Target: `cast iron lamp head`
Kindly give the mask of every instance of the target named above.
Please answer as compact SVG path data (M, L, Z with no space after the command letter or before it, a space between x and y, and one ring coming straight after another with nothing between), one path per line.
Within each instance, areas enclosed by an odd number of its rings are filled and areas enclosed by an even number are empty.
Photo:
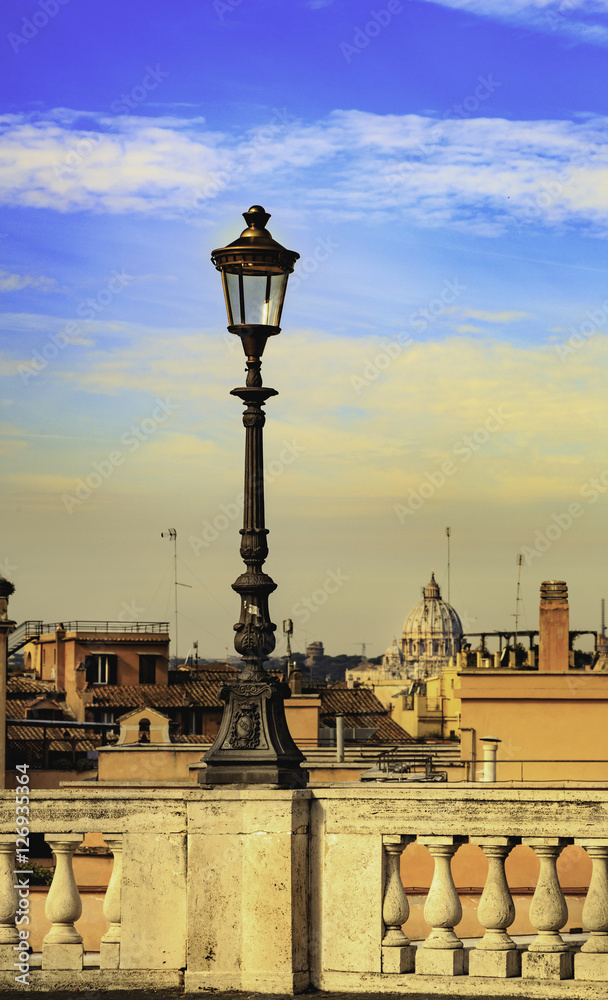
M243 215L248 225L239 238L225 247L213 250L211 260L222 276L230 332L241 336L246 355L251 359L261 357L268 337L280 333L280 320L288 277L300 255L285 248L274 240L265 227L270 217L262 206L254 205Z

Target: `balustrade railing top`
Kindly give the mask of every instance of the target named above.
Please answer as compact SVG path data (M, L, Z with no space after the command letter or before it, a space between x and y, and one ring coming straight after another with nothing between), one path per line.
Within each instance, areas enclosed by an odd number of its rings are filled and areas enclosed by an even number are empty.
M325 990L455 996L564 997L581 1000L604 997L608 981L608 785L569 789L467 785L365 786L349 783L296 790L221 788L67 788L29 792L30 823L20 836L43 833L58 861L45 912L52 926L43 940L41 964L32 959L30 984L40 990L46 981L55 988L169 988L237 990L272 993L302 992L310 984ZM86 832L101 832L115 861L103 908L109 926L101 937L96 968L83 965L83 943L77 927L82 901L74 877L73 857ZM15 989L16 920L26 905L15 887L16 791L0 791L0 989ZM476 914L485 932L471 950L457 932L462 906L452 873L452 859L466 841L478 845L487 860L487 876ZM582 917L589 938L576 949L560 933L568 917L557 861L568 843L583 848L594 867ZM532 848L540 870L529 914L536 934L523 952L509 933L515 911L504 868L511 849L522 844ZM400 874L400 860L413 850L429 854L435 871L426 894L424 916L431 929L415 946L402 931L410 909Z

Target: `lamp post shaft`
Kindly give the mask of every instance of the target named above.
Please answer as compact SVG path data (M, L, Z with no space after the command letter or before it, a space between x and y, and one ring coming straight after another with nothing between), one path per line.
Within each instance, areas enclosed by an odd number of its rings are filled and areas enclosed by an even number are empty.
M265 670L264 663L275 648L275 625L270 619L268 599L277 584L262 570L268 551L264 503L263 428L265 423L264 402L277 391L262 385L260 357L249 354L247 363L248 373L246 386L231 391L244 402L245 451L244 515L240 550L246 569L231 586L241 598L240 620L235 626L235 648L244 660L244 668L239 677L222 688L220 696L226 703L217 738L203 758L207 766L199 772L199 782L204 785L223 784L269 784L282 787L302 787L307 783L308 773L300 767L305 757L292 740L286 721L284 703L291 693L289 686Z
M266 417L262 408L267 398L277 394L275 389L262 387L260 358L249 358L248 363L247 387L232 390L232 394L238 396L247 405L242 417L246 432L245 449L244 509L240 554L247 568L232 585L241 598L240 620L235 626L235 648L242 656L245 662L242 679L260 680L266 677L264 662L274 649L276 627L270 620L268 597L276 588L276 583L261 569L268 555L267 530L265 524L264 472L263 451L263 430Z

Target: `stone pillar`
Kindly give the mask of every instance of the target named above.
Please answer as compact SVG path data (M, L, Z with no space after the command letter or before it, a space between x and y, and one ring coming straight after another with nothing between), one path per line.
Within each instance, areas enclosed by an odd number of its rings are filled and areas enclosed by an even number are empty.
M576 979L608 982L608 839L576 839L575 844L582 845L592 859L593 867L589 888L583 909L583 924L590 932L590 936L574 959L574 974Z
M493 653L494 659L494 668L496 669L500 669L501 665L501 655L499 651L497 651Z
M74 877L72 863L73 855L83 840L84 834L73 833L65 835L51 834L44 837L55 855L56 865L54 877L49 891L45 908L45 915L53 925L43 940L42 955L42 970L83 970L83 939L74 926L74 922L78 920L82 912L82 905Z
M383 836L383 842L386 866L382 914L385 930L382 942L382 973L395 973L414 972L415 950L401 927L407 921L409 914L409 904L402 883L400 869L401 855L407 844L415 840L415 836Z
M544 581L541 585L541 595L539 613L539 663L538 667L540 672L567 672L569 668L569 610L567 584L563 581Z
M107 932L102 936L100 948L100 968L105 969L118 969L120 957L121 913L122 863L122 844L123 838L121 834L104 834L104 839L114 857L111 877L107 888L103 906L104 915L110 922L110 926Z
M477 913L478 918L487 931L469 956L469 975L474 976L485 976L495 978L508 978L521 975L521 958L515 943L506 930L515 920L515 909L505 874L505 861L513 846L518 842L518 838L488 837L472 838L472 842L481 846L489 862L488 873Z
M454 926L460 922L462 915L462 908L454 883L451 870L451 860L461 844L468 839L463 836L437 836L432 835L419 837L418 842L428 847L435 863L434 874L424 910L424 918L432 927L431 933L416 954L416 973L424 975L460 975L465 973L465 955L463 944L454 932Z
M305 991L309 984L309 848L310 794L305 790L253 789L222 789L214 795L188 798L188 834L187 951L184 987L187 994L205 990L291 995ZM381 930L382 845L379 837L327 838L345 842L336 880L332 880L335 896L324 889L324 902L340 926L340 908L349 919L350 945L366 970L370 967L364 941L357 940L357 919L370 939L369 951L377 960L376 972L381 972L380 935ZM354 853L349 840L360 841L373 840L377 864L370 864L370 855L365 851ZM324 951L342 947L345 936L338 929L335 942L323 939ZM332 870L332 851L325 854L325 863ZM363 907L354 903L365 898Z
M567 905L557 876L556 863L559 855L568 842L567 838L524 838L523 843L532 847L540 861L540 871L530 910L530 920L539 931L522 959L522 976L526 978L558 980L572 978L573 972L572 956L558 931L567 923L568 914Z
M16 866L15 859L15 834L1 834L0 839L0 970L7 971L14 971L14 964L18 959L14 946L19 943L19 936L15 923L15 919L18 906L18 891L15 887L17 876L13 873Z

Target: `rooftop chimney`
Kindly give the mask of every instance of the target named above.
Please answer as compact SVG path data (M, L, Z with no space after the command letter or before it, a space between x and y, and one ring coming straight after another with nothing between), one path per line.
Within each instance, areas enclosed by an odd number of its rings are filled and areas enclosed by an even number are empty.
M539 618L539 672L567 672L569 668L569 612L567 582L550 580L541 583Z

